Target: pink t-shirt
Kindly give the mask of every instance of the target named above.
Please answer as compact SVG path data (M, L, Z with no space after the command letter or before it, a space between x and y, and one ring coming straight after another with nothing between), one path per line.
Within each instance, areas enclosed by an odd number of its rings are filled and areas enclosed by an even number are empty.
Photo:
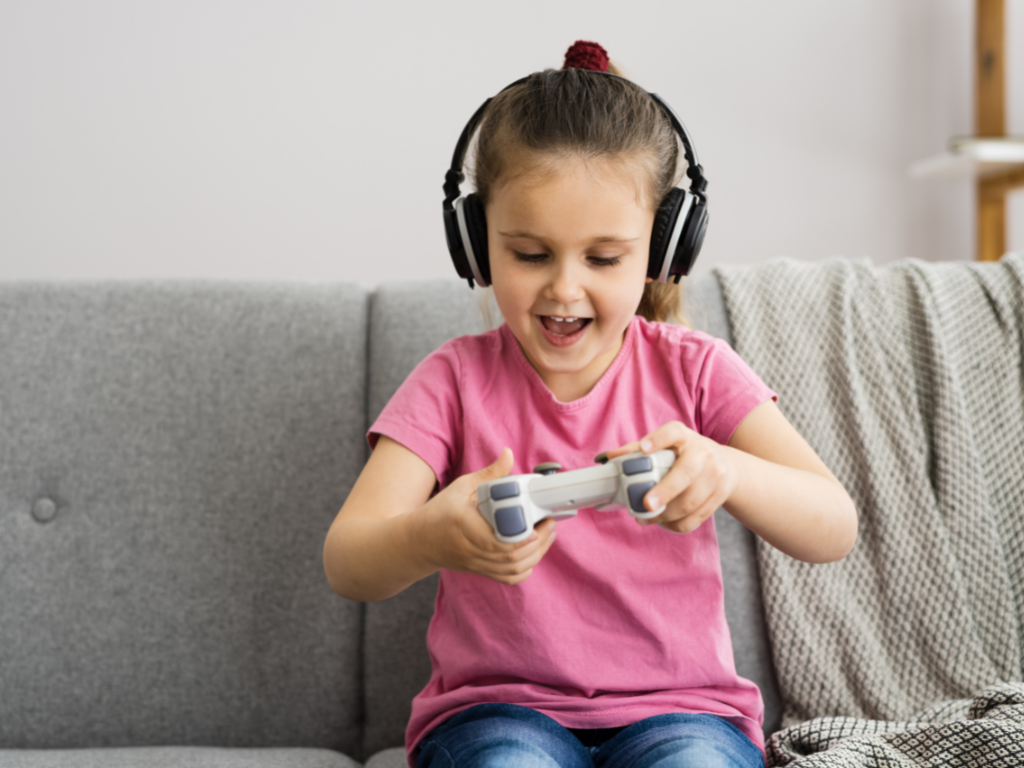
M405 742L410 754L425 733L462 710L477 703L505 702L534 708L570 728L622 727L652 715L673 712L711 713L727 718L763 749L763 704L756 684L737 676L724 609L720 560L713 517L691 534L672 534L656 526L639 527L627 513L585 510L558 525L558 538L527 580L511 587L477 575L442 570L427 644L432 663L431 681L414 700ZM506 445L513 449L515 464L511 474L528 473L541 462L556 461L566 470L593 466L595 454L635 440L673 419L725 445L748 412L774 395L725 342L680 326L648 322L637 316L629 324L620 353L590 393L568 404L557 400L534 371L508 327L451 340L418 364L370 429L370 442L385 434L415 452L432 467L441 486L492 463Z

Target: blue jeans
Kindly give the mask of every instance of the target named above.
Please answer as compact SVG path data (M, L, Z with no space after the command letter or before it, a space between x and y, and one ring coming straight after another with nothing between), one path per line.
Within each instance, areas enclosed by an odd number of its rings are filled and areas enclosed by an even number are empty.
M706 714L662 714L645 719L624 728L595 731L574 731L562 726L548 716L527 708L510 704L480 704L463 711L428 733L419 744L416 768L692 768L764 768L763 757L757 746L735 726L721 718Z

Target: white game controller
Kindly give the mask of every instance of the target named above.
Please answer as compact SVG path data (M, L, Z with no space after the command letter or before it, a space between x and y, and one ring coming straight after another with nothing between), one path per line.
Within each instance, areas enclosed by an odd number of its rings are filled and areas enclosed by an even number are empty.
M529 537L535 524L546 518L559 520L575 516L579 508L594 507L599 511L614 511L625 509L636 519L650 519L663 513L664 506L649 512L643 505L644 496L670 469L676 457L672 450L663 450L650 454L635 452L608 460L598 466L559 473L560 465L553 463L540 464L532 474L508 476L484 483L478 487L477 496L479 511L491 526L498 540L509 543L519 542Z

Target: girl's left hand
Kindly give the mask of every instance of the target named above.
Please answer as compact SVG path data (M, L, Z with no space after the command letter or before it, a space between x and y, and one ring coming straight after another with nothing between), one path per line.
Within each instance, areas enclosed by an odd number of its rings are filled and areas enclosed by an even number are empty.
M728 448L690 429L676 420L666 424L639 440L608 452L609 459L638 450L648 454L664 449L672 449L677 457L672 467L659 483L646 494L644 504L650 511L666 504L663 514L648 520L636 520L641 525L657 523L667 530L680 533L690 533L698 527L729 499L739 484L739 472Z

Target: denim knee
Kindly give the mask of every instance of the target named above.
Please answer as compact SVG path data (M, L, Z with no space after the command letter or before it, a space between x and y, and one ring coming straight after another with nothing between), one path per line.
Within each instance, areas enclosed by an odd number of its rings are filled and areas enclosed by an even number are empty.
M761 750L734 725L714 715L677 713L653 716L626 727L601 746L588 749L567 729L549 717L529 708L508 704L484 704L470 707L428 733L417 747L417 768L692 768L764 768Z
M417 747L417 768L592 768L590 754L569 731L549 717L529 708L508 704L483 704L470 707L428 733Z
M594 756L594 768L618 768L623 765L632 768L688 768L695 766L714 768L764 768L763 756L759 748L738 728L722 718L708 714L673 713L646 718L625 729L601 747Z

